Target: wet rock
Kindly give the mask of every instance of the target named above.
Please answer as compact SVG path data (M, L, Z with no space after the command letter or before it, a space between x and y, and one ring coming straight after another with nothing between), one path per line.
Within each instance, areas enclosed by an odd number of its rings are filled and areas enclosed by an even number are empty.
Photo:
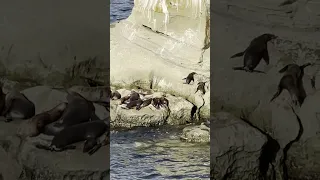
M204 125L199 125L201 126L192 126L184 128L182 134L181 138L183 141L190 142L194 142L199 143L197 142L209 143L210 141L210 128Z

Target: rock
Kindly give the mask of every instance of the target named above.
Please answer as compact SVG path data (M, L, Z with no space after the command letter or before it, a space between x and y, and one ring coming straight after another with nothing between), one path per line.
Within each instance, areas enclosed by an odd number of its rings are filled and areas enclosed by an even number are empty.
M194 142L209 143L210 141L210 128L207 127L203 125L199 125L201 126L191 126L184 128L182 134L181 139L187 142Z
M81 95L85 98L90 101L97 102L108 102L110 99L110 91L109 93L110 88L106 86L91 87L79 86L73 86L67 90L79 93Z
M185 97L192 100L197 86L197 82L210 78L210 50L209 46L210 40L210 11L210 1L200 1L189 4L183 1L179 1L179 3L169 3L161 4L160 1L151 2L150 0L137 0L131 14L127 19L112 25L110 29L110 77L111 83L123 86L130 85L138 85L142 88L147 89L151 87L154 90ZM194 84L184 84L182 79L192 72L196 72L200 75L196 76ZM152 17L145 16L143 15L150 12ZM156 6L148 6L152 4ZM190 12L194 12L191 16ZM163 23L164 17L166 21Z
M193 122L193 119L190 118L193 116L192 108L193 110L194 105L181 97L177 97L167 94L166 97L168 99L169 103L170 113L167 123L171 125L180 125L185 124L188 122Z
M58 91L60 90L53 89L47 86L37 86L35 87L29 88L22 91L20 92L24 93L27 98L35 104L36 114L49 110L61 103L63 102L67 102L66 98L67 94L66 92ZM94 104L95 108L95 112L100 119L104 119L104 118L108 117L109 112L102 106L95 103Z
M67 102L66 98L67 94L68 93L57 90L51 88L47 86L37 86L35 87L29 88L22 91L21 92L31 101L35 104L35 106L36 114L49 110L61 103L63 102Z
M128 110L123 108L119 105L120 101L116 100L111 101L111 124L112 127L124 127L129 128L137 126L157 126L165 124L176 125L182 125L188 122L193 122L191 118L194 112L192 112L194 105L181 97L172 96L172 95L161 92L156 92L147 96L144 98L164 97L168 99L169 103L169 107L170 111L163 109L157 110L151 105L145 107L138 111L135 109ZM122 97L129 95L131 91L123 89L118 90Z
M1 122L1 127L13 130L8 132L5 135L0 137L1 146L0 149L0 157L5 157L3 163L7 162L6 166L3 167L0 162L0 172L5 177L18 177L24 179L42 179L44 178L50 180L66 178L73 179L108 179L109 173L109 161L107 161L109 154L109 147L103 147L92 156L82 153L83 142L76 144L77 148L76 150L70 150L62 152L52 152L35 148L34 143L44 143L53 138L43 135L33 138L27 138L23 140L14 135L15 124Z
M223 112L219 112L214 114L212 119L210 123L212 123L210 132L211 134L210 140L211 142L211 162L213 162L211 169L211 178L218 179L223 179L224 175L229 173L228 179L257 179L258 162L261 148L266 141L266 137L257 130L253 128L241 120L228 113Z
M46 142L48 146L51 139L48 136L42 135L32 138L27 138L21 139L16 136L19 128L23 128L26 121L22 120L15 120L9 123L4 123L2 119L0 122L1 129L0 130L0 157L7 157L2 159L4 163L9 164L9 166L3 166L2 161L0 164L0 172L5 179L19 179L17 177L28 179L60 179L64 178L73 179L108 179L109 173L109 161L107 161L109 154L109 147L103 147L92 156L82 153L83 142L77 144L77 149L75 150L61 152L59 153L42 150L35 148L34 143L42 143ZM22 93L35 104L37 114L50 109L62 102L66 102L66 93L51 88L46 86L38 86L23 90ZM108 112L101 105L94 104L97 116L102 119L108 116ZM29 128L26 125L25 128Z
M318 134L307 140L298 142L299 143L294 143L288 152L288 160L287 160L289 179L303 180L311 179L315 180L319 180L320 172L319 173L320 164L318 160L320 157L320 149L319 145L320 141L320 137L319 134Z
M153 126L159 126L165 124L168 116L169 115L167 110L162 109L158 110L149 108L150 107L145 107L138 111L135 109L131 109L129 110L121 108L118 102L116 101L111 101L110 106L111 104L110 112L111 122L110 120L111 127L120 127L129 128L139 126L144 126L148 127Z

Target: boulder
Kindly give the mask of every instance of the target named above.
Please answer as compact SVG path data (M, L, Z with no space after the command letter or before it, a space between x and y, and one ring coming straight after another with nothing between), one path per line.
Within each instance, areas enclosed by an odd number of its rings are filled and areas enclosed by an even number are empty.
M287 162L289 178L291 179L298 180L305 180L309 179L318 180L320 179L320 170L319 172L320 166L319 160L320 156L320 149L319 145L320 141L320 137L319 134L316 135L304 141L299 141L298 143L294 143L288 152L288 158Z
M225 112L214 113L211 122L211 126L210 135L211 147L210 151L211 155L211 178L218 179L223 179L223 177L228 176L228 179L257 179L258 175L259 175L258 171L260 152L264 144L268 139L256 129L250 126L246 123L230 114Z
M0 168L0 172L5 179L42 179L44 178L50 180L66 178L71 179L102 179L107 180L109 175L109 151L109 147L105 146L91 156L87 154L82 153L83 142L76 144L77 148L75 150L71 150L60 152L54 152L38 149L34 146L37 143L48 144L52 137L40 135L38 137L22 139L15 135L16 126L21 122L16 122L12 123L7 123L1 122L1 127L5 128L12 131L3 132L0 140L0 157L3 157L3 163L1 160Z
M182 125L192 121L191 117L192 117L194 105L188 101L181 97L178 97L167 94L157 92L148 96L148 98L156 97L160 97L160 95L164 95L168 99L169 103L169 108L170 110L162 108L159 110L150 105L139 110L133 109L128 110L120 107L124 105L119 105L120 100L112 100L110 104L111 108L110 107L111 117L111 127L122 127L129 128L137 126L158 126L166 124L175 125ZM129 90L121 89L117 91L123 96L130 94Z
M182 133L181 138L184 141L194 143L210 143L210 128L204 125L201 125L197 126L191 126L184 128Z

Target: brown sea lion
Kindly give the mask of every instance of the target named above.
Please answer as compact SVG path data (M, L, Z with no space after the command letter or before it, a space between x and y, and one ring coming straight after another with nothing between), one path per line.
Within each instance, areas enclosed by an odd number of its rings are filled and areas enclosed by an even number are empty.
M150 99L142 100L144 101L140 104L136 106L136 110L139 110L143 108L144 107L145 107L149 106L152 102L153 99L152 98L148 98Z
M70 92L67 96L68 104L60 119L56 122L51 123L45 127L44 135L45 134L50 135L54 135L56 134L66 127L74 125L85 122L91 121L100 120L95 113L95 108L92 102L91 102L87 100L82 96L78 93L74 92Z
M14 119L28 119L35 115L35 107L34 103L29 100L24 94L19 92L19 91L14 90L6 94L5 101L5 108L2 112L2 117L3 115L6 119L6 122L9 122L13 120Z
M120 99L121 98L121 94L117 91L115 91L111 93L111 99L113 100Z
M17 134L23 136L34 137L38 135L44 131L45 126L49 124L58 120L59 119L66 108L67 107L67 103L60 103L60 104L49 110L36 115L29 119L23 122L22 123L18 130Z
M42 144L36 144L35 146L40 149L42 149L59 152L68 149L75 149L75 146L71 145L78 142L85 141L84 147L83 148L83 152L89 152L97 146L98 144L97 140L100 137L105 133L109 131L109 125L106 121L102 120L96 120L98 121L86 122L82 123L72 126L67 127L54 136L50 146L40 145Z

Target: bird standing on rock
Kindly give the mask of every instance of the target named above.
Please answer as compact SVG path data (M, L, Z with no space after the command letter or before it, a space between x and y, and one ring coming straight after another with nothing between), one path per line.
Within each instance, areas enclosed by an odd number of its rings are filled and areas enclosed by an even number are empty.
M191 73L187 76L188 77L181 79L186 81L185 82L184 84L190 84L192 80L194 83L194 75L198 73L194 72L193 72Z

